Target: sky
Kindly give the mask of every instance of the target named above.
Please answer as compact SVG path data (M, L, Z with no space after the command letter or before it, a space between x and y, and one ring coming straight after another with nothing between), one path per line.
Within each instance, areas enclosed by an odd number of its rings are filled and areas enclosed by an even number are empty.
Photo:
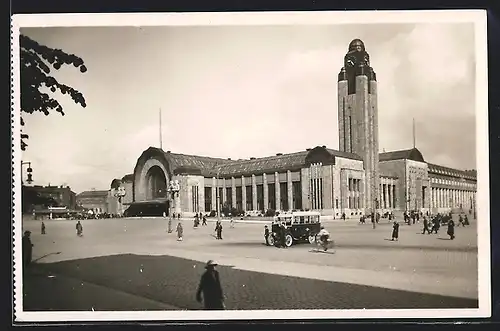
M20 32L42 44L81 56L88 70L84 75L72 65L53 72L54 77L84 93L87 107L82 108L65 95L55 94L67 115L23 114L26 124L22 130L30 136L22 161L32 161L34 185L68 185L77 193L92 189L108 189L112 180L133 172L138 157L150 146L159 147L159 113L161 108L163 149L178 153L238 159L294 152L321 145L338 150L337 97L337 78L350 41L356 38L363 39L378 81L379 141L380 152L412 148L412 118L416 124L416 146L428 162L459 169L476 168L475 107L475 49L473 25L466 23L362 24L340 25L113 27L87 27L23 28Z

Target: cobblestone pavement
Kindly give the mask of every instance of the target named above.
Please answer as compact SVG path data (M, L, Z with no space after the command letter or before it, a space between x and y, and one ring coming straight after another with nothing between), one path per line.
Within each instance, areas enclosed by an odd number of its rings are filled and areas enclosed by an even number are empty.
M35 267L27 273L24 283L24 293L23 298L25 311L107 311L119 310L126 311L149 310L178 310L179 308L159 301L155 301L142 296L134 295L125 291L121 291L106 285L105 282L101 285L93 284L79 278L73 278L68 276L72 272L63 272L55 275L46 268Z
M83 220L84 238L78 238L75 233L73 221L46 221L47 235L39 235L40 221L25 221L22 228L31 230L35 246L34 257L40 264L89 258L117 254L136 254L155 259L168 259L164 255L176 256L201 262L213 257L223 264L235 265L230 269L232 273L255 271L253 277L273 277L293 276L300 277L303 281L318 282L324 281L350 283L341 285L356 289L361 293L365 293L367 287L355 287L356 284L384 287L391 293L389 288L473 299L477 298L477 238L474 222L469 227L456 229L457 237L454 241L448 240L443 230L437 235L421 235L421 225L401 226L399 242L388 241L392 227L387 223L381 223L375 230L369 225L358 225L356 221L334 221L325 223L336 242L335 254L323 253L312 253L310 244L295 245L287 250L264 246L263 224L237 223L233 229L225 224L222 242L213 237L214 224L210 222L208 226L192 229L192 220L183 220L185 236L183 242L176 242L175 233L166 233L167 220L156 218L133 219ZM102 268L95 271L105 274L109 268L104 263ZM108 275L110 283L114 276ZM191 307L173 304L177 307ZM95 281L82 279L91 283Z
M227 309L351 309L460 308L477 308L477 300L456 298L373 287L284 276L234 269L230 266L218 266L226 298ZM88 290L97 287L108 289L115 293L127 293L119 295L111 308L101 304L101 310L129 310L136 302L121 303L129 297L140 297L180 309L202 309L201 305L195 301L195 293L204 264L200 262L168 256L143 256L126 254L37 265L33 268L39 272L52 273L57 278L61 276L83 281L68 285L65 294L79 301L82 296L89 295ZM43 310L47 305L32 303L41 295L35 286L30 286L25 293L25 310ZM82 302L80 306L83 310L98 309L96 303ZM166 308L149 304L147 308L154 310ZM48 287L41 286L48 292L43 293L54 297L55 293L50 294Z

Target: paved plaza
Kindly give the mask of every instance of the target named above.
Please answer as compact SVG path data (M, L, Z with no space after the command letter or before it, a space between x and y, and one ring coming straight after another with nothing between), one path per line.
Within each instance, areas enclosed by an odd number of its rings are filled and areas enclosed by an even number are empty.
M389 241L392 228L387 220L382 220L375 230L370 224L360 225L355 220L323 222L337 244L333 252L315 252L309 244L296 245L286 249L264 246L263 221L236 223L234 229L224 222L223 240L215 240L213 221L194 230L192 220L184 220L184 241L176 242L176 233L166 233L167 221L161 218L83 220L84 238L76 237L75 221L46 220L47 235L40 235L40 221L25 220L22 230L31 230L34 247L33 258L37 262L25 273L24 288L24 310L97 310L200 309L201 305L195 301L195 291L205 263L210 258L218 261L228 309L270 309L429 308L477 308L477 234L475 220L468 228L456 227L456 240L449 240L444 226L438 234L421 235L422 225L401 225L399 242Z

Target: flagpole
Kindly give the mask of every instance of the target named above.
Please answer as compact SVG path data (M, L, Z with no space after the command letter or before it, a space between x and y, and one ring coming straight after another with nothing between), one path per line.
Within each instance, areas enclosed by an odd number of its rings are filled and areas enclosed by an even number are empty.
M413 148L416 148L416 135L415 124L415 120L413 117Z
M160 149L162 149L162 116L161 107L159 110L159 137L160 145Z

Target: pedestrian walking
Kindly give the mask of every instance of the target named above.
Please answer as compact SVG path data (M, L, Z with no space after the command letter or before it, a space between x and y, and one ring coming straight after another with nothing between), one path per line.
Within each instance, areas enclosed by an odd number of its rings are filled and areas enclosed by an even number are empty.
M203 301L205 309L210 310L225 310L224 296L220 280L219 272L214 268L218 265L214 260L209 260L205 267L206 270L201 277L201 278L196 294L196 300L201 303Z
M43 221L42 220L41 227L41 234L44 235L46 234L46 227Z
M207 219L205 215L203 215L202 218L202 226L207 226Z
M80 221L78 221L76 225L76 230L77 236L82 237L83 235L83 227Z
M464 225L468 225L466 226L470 225L468 218L468 216L466 215L464 215Z
M181 215L179 212L177 215L177 218L180 222L181 216Z
M424 216L423 219L423 228L422 233L423 235L426 231L429 234L431 234L431 230L429 228L428 220L426 216Z
M222 240L223 239L222 237L222 233L223 227L221 221L218 221L218 225L216 227L216 237L218 240Z
M230 228L234 228L234 220L232 216L230 218Z
M361 215L359 223L361 224L365 224L365 216L363 215Z
M177 229L176 227L177 237L177 241L183 241L183 227L181 222L178 222Z
M458 223L457 227L459 227L461 224L463 228L464 226L465 228L464 220L462 216L463 215L459 215Z
M452 219L451 218L448 222L448 226L447 233L450 237L451 240L454 240L455 238L455 229L454 231L455 225Z
M439 217L437 215L433 220L433 226L432 224L431 234L433 231L436 235L437 234L440 228L440 223L441 221Z
M399 233L399 223L396 221L394 221L393 226L392 236L391 241L395 241L394 240L398 241Z
M269 229L267 225L265 225L264 235L265 237L266 246L270 246L269 241L269 237L270 233Z
M23 266L25 267L29 266L32 261L32 253L34 245L32 244L31 239L31 231L25 231L22 240L22 250Z

